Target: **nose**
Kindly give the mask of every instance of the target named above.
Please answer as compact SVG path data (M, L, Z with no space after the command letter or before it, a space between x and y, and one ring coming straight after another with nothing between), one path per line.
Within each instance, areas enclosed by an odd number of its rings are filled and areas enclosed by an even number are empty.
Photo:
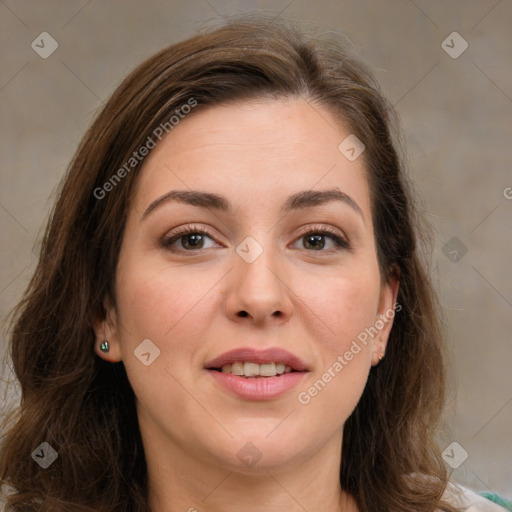
M231 320L263 325L267 323L284 323L290 319L293 311L293 303L292 299L293 293L288 284L282 262L276 253L269 248L264 248L262 253L253 262L249 263L242 258L235 252L234 257L234 267L229 276L230 281L225 305L227 314Z

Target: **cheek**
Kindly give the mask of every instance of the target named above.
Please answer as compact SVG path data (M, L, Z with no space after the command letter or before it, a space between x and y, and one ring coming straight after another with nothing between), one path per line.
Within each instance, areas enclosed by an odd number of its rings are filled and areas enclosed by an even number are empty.
M118 309L121 328L119 333L122 357L129 379L136 393L140 396L154 396L155 391L162 390L164 403L171 403L171 397L182 394L179 387L171 376L189 381L190 368L200 365L204 341L208 336L208 331L220 305L212 299L215 295L216 285L224 273L208 269L196 273L194 277L182 267L173 268L162 264L162 260L155 261L133 258L129 261L125 260L118 268L118 286L116 290L118 301ZM145 339L151 340L160 352L158 356L150 366L144 366L133 354Z
M133 258L130 262L124 261L122 266L118 266L118 284L116 288L118 312L119 338L123 362L130 382L141 407L147 412L152 410L154 404L159 404L158 408L162 413L163 422L170 421L165 412L173 409L177 405L184 407L182 400L187 396L177 382L182 380L189 370L195 354L202 343L203 335L201 330L207 323L209 302L205 298L205 291L213 286L215 279L206 276L202 281L191 279L183 269L173 269L162 267L161 262L154 264ZM150 340L157 349L150 347L149 352L156 350L157 356L154 360L152 352L150 357L153 361L147 366L136 356L143 340Z
M214 276L203 275L201 279L191 279L183 269L172 269L146 262L139 264L135 260L132 264L118 270L119 282L117 289L119 311L122 322L126 327L130 338L153 338L163 344L169 344L175 337L175 332L185 327L192 333L197 323L188 321L192 315L196 314L199 306L205 297L205 290L209 289L215 281Z
M352 340L356 338L368 328L374 325L378 308L379 294L379 275L368 266L365 272L347 272L337 277L331 276L317 280L317 286L312 288L310 280L297 292L306 307L305 311L309 310L313 313L312 319L323 335L320 339L317 332L316 339L320 340L331 355L337 351L344 351L349 347Z
M317 360L322 362L301 387L297 400L305 415L315 419L311 425L317 428L327 425L332 429L340 427L356 406L365 386L371 366L373 327L375 323L379 297L379 279L378 270L375 265L367 265L362 272L347 272L339 277L319 280L315 292L306 286L301 290L300 295L308 309L312 311L311 317L314 321L310 326L312 339L316 339Z
M319 331L310 333L316 340L317 360L321 362L301 388L296 398L303 415L308 418L307 422L311 431L326 429L334 432L341 428L356 406L364 390L371 366L372 348L371 337L368 333L370 327L374 325L378 301L378 291L372 279L359 276L331 280L325 288L325 294L318 294L309 297L309 305L321 318L328 329L321 329L329 334L319 335Z
M306 387L301 390L297 398L298 406L305 419L304 423L312 433L326 431L333 434L341 429L348 418L354 410L364 390L370 369L370 365L364 351L354 356L352 360L347 361L344 355L339 355L340 359L333 362Z

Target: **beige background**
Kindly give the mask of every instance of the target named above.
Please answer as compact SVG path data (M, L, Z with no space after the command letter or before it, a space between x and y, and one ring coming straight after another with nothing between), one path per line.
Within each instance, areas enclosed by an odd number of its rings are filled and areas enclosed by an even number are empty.
M35 246L57 185L82 135L102 103L135 65L162 47L187 37L203 26L220 23L225 16L263 10L285 19L301 19L326 31L342 32L359 55L371 65L386 94L397 107L403 123L411 170L423 199L424 214L435 228L436 242L433 266L446 319L446 328L453 359L458 398L447 409L448 430L443 436L443 447L455 441L469 454L451 478L479 490L491 490L512 498L512 278L510 273L512 254L512 152L512 4L511 0L451 1L401 0L383 1L331 1L281 0L272 2L209 0L143 1L4 1L0 5L1 70L0 89L1 123L0 217L1 233L0 266L0 316L4 318L24 290L35 264ZM41 32L48 32L58 43L58 50L44 60L30 46ZM470 46L455 60L443 49L442 42L456 30ZM458 262L451 261L443 252L444 245L455 236L468 250ZM452 38L445 42L456 52L462 42ZM455 459L465 452L453 445L448 452ZM3 368L5 380L10 377L9 368ZM4 326L2 340L8 336ZM16 396L14 387L8 396Z

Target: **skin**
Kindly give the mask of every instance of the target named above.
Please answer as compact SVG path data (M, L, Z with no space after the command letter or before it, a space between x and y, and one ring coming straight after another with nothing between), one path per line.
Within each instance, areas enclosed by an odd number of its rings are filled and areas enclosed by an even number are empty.
M379 363L379 350L384 351L393 320L386 319L379 334L360 347L361 351L305 406L298 401L298 393L309 389L350 347L356 336L393 308L399 286L394 277L382 285L379 273L363 157L350 162L337 147L351 133L324 108L301 99L252 101L214 107L188 116L150 153L138 178L127 220L116 276L116 308L107 306L108 316L96 324L97 354L108 361L123 361L136 396L138 416L149 472L149 504L153 512L198 511L271 510L358 510L352 498L340 490L339 479L343 425L361 397L371 367ZM303 359L310 370L296 388L277 398L265 401L244 400L221 388L204 368L204 363L235 347L282 347ZM232 205L231 213L175 202L165 202L144 217L147 207L170 190L192 190L222 194ZM362 216L347 204L336 200L283 214L279 211L289 195L304 190L337 189L349 195L361 209ZM207 230L202 249L183 249L183 237L175 240L172 251L160 242L178 227L193 225ZM351 249L339 248L327 235L319 249L309 245L301 230L308 226L320 231L326 224L349 241ZM235 249L248 236L252 236L264 250L253 263L247 263ZM160 349L160 356L146 367L133 353L144 339L149 339ZM249 469L236 455L250 441L263 457ZM111 348L106 354L99 350L100 343L107 338Z

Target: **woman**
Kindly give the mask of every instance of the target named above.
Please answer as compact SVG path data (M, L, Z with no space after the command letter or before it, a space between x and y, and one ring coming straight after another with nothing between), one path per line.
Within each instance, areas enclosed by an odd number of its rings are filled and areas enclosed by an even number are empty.
M448 485L446 472L433 437L443 404L443 350L433 292L418 246L419 227L392 135L393 117L370 73L334 43L309 41L292 29L268 20L236 22L167 48L140 65L115 92L85 136L71 164L50 221L36 272L18 309L11 342L14 367L24 393L20 409L5 434L0 457L0 476L11 489L6 510L171 511L263 510L405 511L503 510L482 498L480 505Z

